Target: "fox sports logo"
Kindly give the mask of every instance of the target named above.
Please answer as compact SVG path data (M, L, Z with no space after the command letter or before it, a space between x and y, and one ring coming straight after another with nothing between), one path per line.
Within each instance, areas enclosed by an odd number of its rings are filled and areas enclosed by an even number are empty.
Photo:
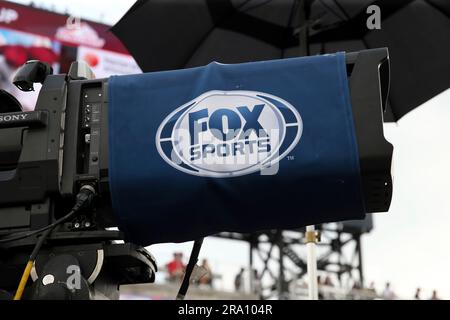
M156 142L159 153L167 163L178 170L196 176L220 178L235 177L255 173L259 171L263 174L277 174L279 161L287 156L298 144L302 135L303 125L301 117L296 108L286 101L278 97L265 93L250 91L210 91L183 105L170 114L162 123L157 133Z

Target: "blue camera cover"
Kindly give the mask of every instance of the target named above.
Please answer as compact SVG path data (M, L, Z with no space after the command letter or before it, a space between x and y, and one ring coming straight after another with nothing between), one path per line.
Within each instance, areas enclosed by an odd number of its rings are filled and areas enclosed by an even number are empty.
M361 183L358 151L346 72L345 53L330 55L230 65L214 63L199 68L135 75L110 77L109 92L110 185L114 212L129 241L142 245L193 240L224 231L246 233L270 229L292 229L314 224L364 218L365 213Z

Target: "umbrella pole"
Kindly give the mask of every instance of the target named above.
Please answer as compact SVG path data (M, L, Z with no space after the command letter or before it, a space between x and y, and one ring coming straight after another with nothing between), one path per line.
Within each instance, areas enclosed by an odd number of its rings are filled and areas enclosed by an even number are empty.
M314 226L308 226L306 229L306 236L307 258L308 281L308 285L309 299L312 300L318 300L318 287L317 266L316 247L317 237Z

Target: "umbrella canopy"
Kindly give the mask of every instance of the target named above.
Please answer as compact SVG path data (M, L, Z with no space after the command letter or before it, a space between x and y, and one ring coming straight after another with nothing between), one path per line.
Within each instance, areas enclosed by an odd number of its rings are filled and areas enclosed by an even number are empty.
M300 13L300 2L296 0L261 1L257 0L193 0L187 1L139 0L112 30L124 43L136 59L143 70L147 72L201 66L213 61L218 61L224 63L233 63L284 58L285 48L299 46L299 41L293 31L298 19L295 14ZM298 49L294 56L299 54Z
M450 1L444 0L395 0L361 1L358 5L353 1L346 0L334 1L338 6L333 7L333 13L328 16L329 22L333 27L309 35L310 54L330 53L343 50L348 51L354 51L367 48L384 47L389 47L391 66L391 88L389 100L390 105L388 119L396 121L412 110L450 87L450 12ZM382 21L380 30L369 31L367 27L368 15L365 10L370 4L379 6L381 10ZM312 21L319 19L327 9L315 7L310 17Z
M213 61L232 63L277 59L344 51L356 51L368 48L385 47L390 48L392 71L390 103L385 120L396 121L413 109L446 89L450 86L450 40L450 2L445 0L377 0L216 0L191 0L187 1L139 0L112 30L123 41L144 72L178 69L205 65ZM376 4L381 8L381 30L368 30L366 23L369 16L366 12L367 5Z

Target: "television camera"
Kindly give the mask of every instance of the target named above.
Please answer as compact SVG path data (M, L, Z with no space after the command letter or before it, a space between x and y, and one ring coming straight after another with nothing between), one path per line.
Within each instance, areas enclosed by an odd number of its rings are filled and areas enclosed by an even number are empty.
M43 83L34 112L23 112L20 103L6 91L0 91L0 288L5 298L10 299L20 281L24 268L28 267L33 282L21 283L25 299L117 299L120 285L153 282L157 271L155 259L143 248L128 242L124 234L118 230L112 210L108 177L108 79L95 79L91 70L83 62L74 62L67 74L54 75L50 66L38 61L30 61L19 70L13 82L22 91L32 91L34 83ZM391 201L392 183L390 172L393 148L383 137L383 112L386 108L389 86L389 58L387 49L375 49L347 54L347 67L360 161L366 212L383 212L388 210ZM32 251L34 260L28 258Z

